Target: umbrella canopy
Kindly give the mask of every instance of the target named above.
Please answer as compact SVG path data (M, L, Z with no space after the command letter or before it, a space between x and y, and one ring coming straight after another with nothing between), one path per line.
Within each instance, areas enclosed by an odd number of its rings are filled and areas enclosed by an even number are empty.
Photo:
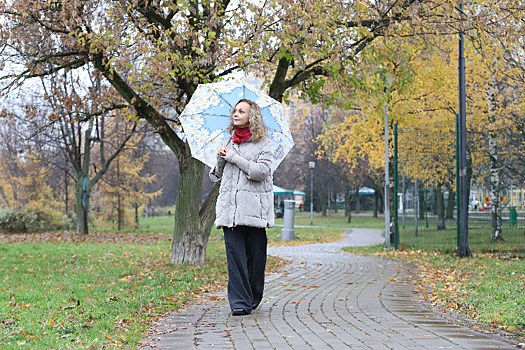
M229 80L221 82L199 85L183 112L179 117L193 157L212 167L216 164L217 151L222 140L229 135L226 130L230 123L230 109L242 98L253 101L258 105L269 132L269 137L274 147L274 161L272 169L274 171L293 146L293 141L282 104L273 99L257 88L242 80Z

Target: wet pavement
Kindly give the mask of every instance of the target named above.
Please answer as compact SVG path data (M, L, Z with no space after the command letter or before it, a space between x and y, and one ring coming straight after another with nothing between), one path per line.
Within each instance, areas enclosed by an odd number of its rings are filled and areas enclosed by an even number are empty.
M475 350L506 349L517 349L512 344L466 327L455 325L424 307L418 297L414 295L415 286L411 281L416 278L415 266L383 258L345 253L340 248L347 246L363 246L383 243L382 230L356 229L347 231L342 241L331 243L269 248L268 254L294 261L285 273L268 276L263 301L258 309L246 316L231 316L225 292L207 296L191 303L184 308L171 313L157 322L151 336L143 341L140 349L239 349L296 349L471 349Z

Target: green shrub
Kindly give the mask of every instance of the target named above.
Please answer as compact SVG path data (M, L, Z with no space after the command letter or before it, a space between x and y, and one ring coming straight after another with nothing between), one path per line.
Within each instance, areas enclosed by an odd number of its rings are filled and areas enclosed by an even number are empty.
M0 209L0 231L5 232L11 233L16 232L26 232L35 230L38 226L38 215L32 212L28 212L23 209L9 209Z
M51 231L65 229L70 229L74 227L74 219L53 209L48 208L38 209L19 208L13 209L7 208L9 209L0 209L0 231L7 233L16 233L33 232L45 230L49 230Z

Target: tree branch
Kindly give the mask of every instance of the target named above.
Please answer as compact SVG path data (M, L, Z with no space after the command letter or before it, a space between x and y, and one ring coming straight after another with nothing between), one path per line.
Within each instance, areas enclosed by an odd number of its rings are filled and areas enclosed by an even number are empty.
M120 76L109 64L102 54L98 54L94 56L94 65L129 104L133 106L139 118L145 118L157 131L163 140L177 156L179 160L188 150L185 146L185 144L168 124L165 119L155 108L136 93Z

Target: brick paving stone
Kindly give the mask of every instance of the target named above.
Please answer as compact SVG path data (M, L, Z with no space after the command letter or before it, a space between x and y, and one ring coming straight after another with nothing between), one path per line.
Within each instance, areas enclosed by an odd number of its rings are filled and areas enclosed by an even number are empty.
M513 349L512 344L468 328L448 323L445 319L425 308L414 295L413 281L417 278L414 265L376 257L347 254L340 249L345 246L363 246L384 243L382 231L366 229L347 230L343 241L299 246L271 247L267 253L294 261L285 273L268 275L264 298L259 308L249 315L232 317L224 292L192 302L179 311L172 312L156 324L149 337L143 341L140 349L156 350L213 349L261 350L274 349L280 350L367 349L473 349Z

